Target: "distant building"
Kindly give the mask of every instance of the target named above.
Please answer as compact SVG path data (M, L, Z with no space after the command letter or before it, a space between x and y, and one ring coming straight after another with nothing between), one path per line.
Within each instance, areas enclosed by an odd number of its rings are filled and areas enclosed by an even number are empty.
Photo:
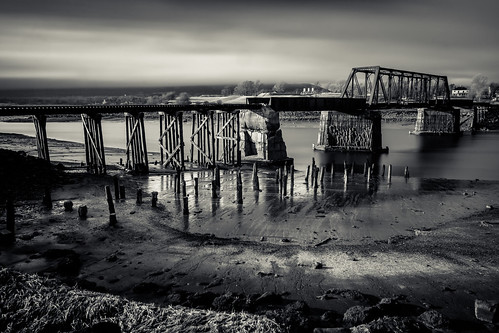
M469 89L465 87L457 87L451 90L451 97L464 98L468 97L469 95Z

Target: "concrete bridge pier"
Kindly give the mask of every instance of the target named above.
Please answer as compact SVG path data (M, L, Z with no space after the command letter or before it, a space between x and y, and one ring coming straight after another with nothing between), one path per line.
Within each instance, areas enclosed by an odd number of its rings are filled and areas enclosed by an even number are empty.
M336 111L321 111L320 125L317 144L314 148L318 150L335 151L366 151L377 152L382 150L381 143L382 143L381 126L381 117L378 113L370 112L359 114L349 114Z
M185 169L184 160L184 151L183 128L183 116L182 112L167 113L165 112L159 112L160 118L160 136L159 140L161 160L161 165L164 169L168 166L174 169Z
M418 112L415 129L411 134L420 135L435 135L456 134L460 133L460 109L454 109L446 111L440 111L423 108L418 108Z
M43 114L33 115L33 120L35 128L36 134L36 140L37 146L38 158L43 159L50 162L46 129L46 121L47 117Z
M81 114L84 132L85 151L86 159L87 171L97 174L106 174L106 169L105 156L103 140L103 135L101 122L102 116L99 114Z
M148 161L146 140L144 122L144 112L134 113L125 113L126 129L126 158L127 156L126 164L127 168L139 173L149 173L149 168Z
M264 161L271 162L280 162L288 160L286 145L282 137L282 132L280 128L279 113L268 107L263 107L261 111L256 112L248 110L242 110L240 114L241 134L245 156L253 156Z

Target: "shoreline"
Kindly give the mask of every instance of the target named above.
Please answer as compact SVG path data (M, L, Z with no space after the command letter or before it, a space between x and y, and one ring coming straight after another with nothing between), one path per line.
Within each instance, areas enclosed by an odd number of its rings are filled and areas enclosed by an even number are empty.
M145 190L143 205L135 204L134 191L148 183L144 177L132 177L114 169L127 189L127 199L115 201L118 223L116 227L108 226L108 213L103 192L104 185L112 185L111 176L98 176L81 173L69 173L63 182L52 189L52 210L41 209L41 193L34 194L35 199L19 199L16 205L16 244L0 247L0 265L24 272L56 276L70 283L160 305L181 304L198 307L217 296L223 296L236 309L243 309L233 304L238 295L277 295L282 308L293 302L304 302L311 309L306 316L307 328L295 324L306 332L315 327L338 327L345 324L337 320L353 305L372 306L373 299L387 298L418 307L416 313L434 308L455 323L463 322L471 328L467 331L489 331L490 327L474 318L474 299L498 299L499 261L497 257L499 210L486 207L499 207L497 182L440 180L427 194L423 191L417 195L399 194L398 205L406 214L397 218L403 225L417 224L415 217L436 221L429 228L424 225L390 238L361 237L353 243L342 236L335 240L326 233L309 242L257 241L213 236L209 233L193 233L182 230L186 220L179 206L180 200L165 190L157 209L151 209L151 193ZM311 222L311 228L332 228L314 221L328 220L338 225L336 214L358 215L357 206L329 206L319 200L295 218L300 223ZM49 249L67 250L77 254L81 265L75 275L65 275L58 271L58 261L42 255ZM10 139L15 151L24 150L31 145L15 136L10 138L0 134L2 145ZM439 222L430 196L436 194L444 201L441 214L452 214ZM366 222L357 223L355 229L345 222L344 235L354 235L370 229ZM235 208L215 210L213 221L230 218ZM250 199L246 198L241 224L249 224ZM76 208L84 204L88 206L89 216L84 220L79 219ZM273 212L278 220L290 219L288 209L277 209ZM63 155L68 143L55 140L52 146ZM72 212L64 212L64 200L71 200L75 208ZM383 210L385 218L395 225L393 213ZM336 315L335 319L319 319L327 312ZM196 213L207 223L204 213ZM148 286L140 292L138 286ZM307 233L295 229L297 234ZM0 213L0 221L6 217Z

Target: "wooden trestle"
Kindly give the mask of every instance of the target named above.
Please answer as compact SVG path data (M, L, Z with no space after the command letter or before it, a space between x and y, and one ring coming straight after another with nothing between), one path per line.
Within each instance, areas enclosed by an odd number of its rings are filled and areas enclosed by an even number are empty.
M160 118L160 135L159 140L162 167L167 167L175 169L184 169L183 111L193 111L193 128L190 140L190 161L206 167L215 167L217 163L223 163L229 165L241 165L239 109L257 110L262 106L258 104L204 104L202 105L117 105L55 106L51 105L37 106L0 106L0 115L7 116L31 115L35 126L38 157L50 161L46 128L47 114L80 114L83 122L87 171L99 174L106 174L106 167L101 119L101 113L125 113L126 129L126 167L140 173L145 173L149 171L144 120L144 112L159 112Z
M193 113L193 119L192 134L190 138L191 144L190 155L191 161L196 162L198 165L205 166L215 167L217 163L236 166L241 164L240 139L240 131L239 110L225 111L219 111L209 110L207 111L197 111Z
M130 169L140 173L148 173L149 170L148 161L146 140L144 124L144 112L139 112L137 113L125 113L126 131L126 166Z
M81 114L82 121L83 125L85 146L86 159L87 171L97 174L106 174L106 168L103 137L101 122L102 116L99 114Z
M43 159L47 161L50 161L47 136L46 129L46 115L43 114L33 115L33 120L36 132L36 142L37 146L38 158Z
M183 119L182 112L176 112L172 114L163 112L159 112L160 118L160 136L159 140L161 160L161 164L163 168L169 166L174 169L185 169L184 160L184 151L183 128Z
M239 110L235 110L228 112L222 112L220 111L216 112L217 119L216 120L217 125L216 138L216 161L229 165L241 165L240 135L240 129Z
M210 110L204 111L194 111L193 114L192 133L190 139L191 146L190 149L190 160L197 163L198 165L203 166L215 167L216 163L215 155L214 116L214 111Z

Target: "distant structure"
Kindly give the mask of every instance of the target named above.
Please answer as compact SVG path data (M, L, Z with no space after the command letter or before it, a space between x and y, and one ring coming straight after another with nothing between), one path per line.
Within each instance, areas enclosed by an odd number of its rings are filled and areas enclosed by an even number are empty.
M453 89L452 89L451 93L451 97L454 98L467 98L469 95L469 89L465 87L461 86Z

